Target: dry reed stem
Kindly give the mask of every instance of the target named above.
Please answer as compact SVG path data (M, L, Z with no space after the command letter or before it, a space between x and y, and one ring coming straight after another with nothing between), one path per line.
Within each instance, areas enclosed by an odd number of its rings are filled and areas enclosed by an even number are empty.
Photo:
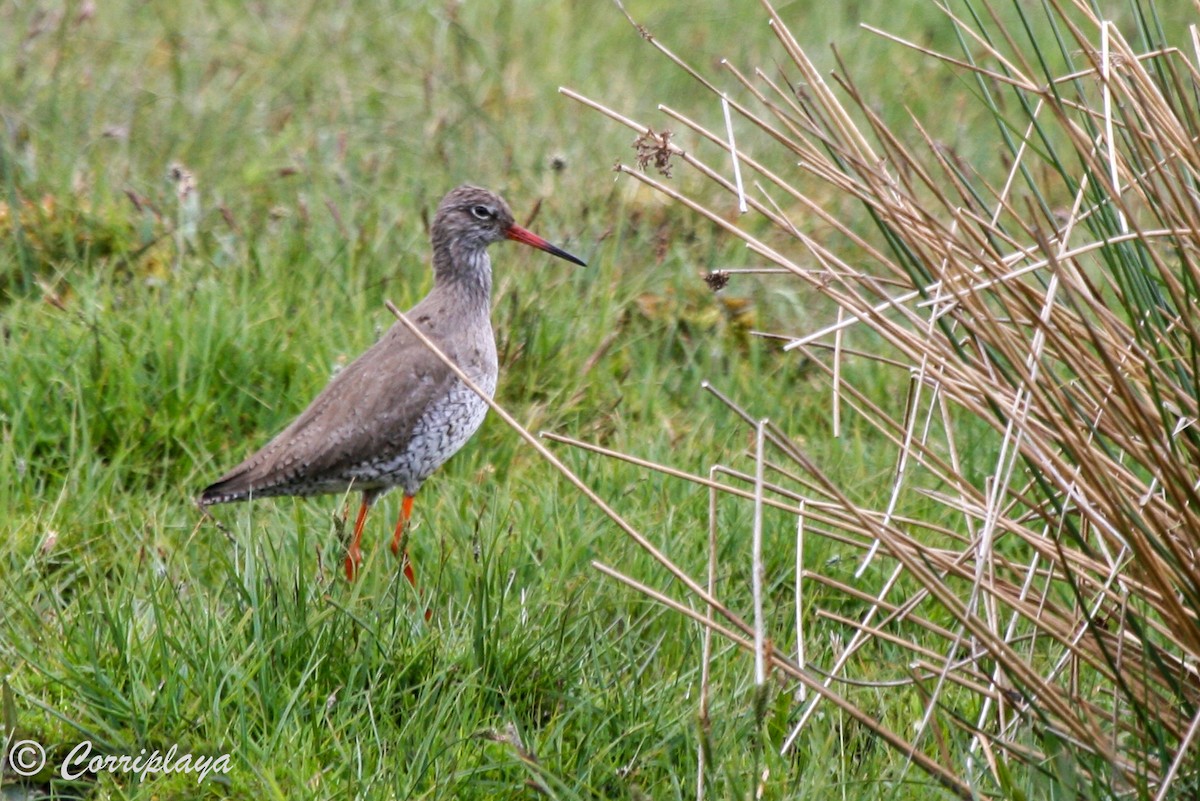
M757 682L770 666L814 690L782 748L787 749L821 702L850 703L830 690L863 645L881 641L910 650L915 658L902 685L918 693L925 710L913 738L887 740L940 779L956 770L945 720L967 732L993 774L1008 756L1032 762L1050 758L1022 741L1038 725L1107 763L1122 781L1143 781L1164 797L1194 739L1200 701L1200 444L1195 352L1200 336L1200 202L1200 153L1193 123L1200 70L1173 47L1141 53L1082 1L1049 0L1046 11L1091 66L1048 77L985 0L975 22L941 8L966 43L960 59L875 29L871 32L979 78L988 99L1003 90L1022 97L1026 122L995 185L913 118L914 142L883 120L843 67L828 84L767 0L762 5L797 81L720 64L746 101L716 86L639 26L656 48L709 89L728 112L724 136L663 105L659 109L697 139L694 150L677 137L665 146L685 165L768 222L774 230L750 234L720 208L622 164L615 169L690 209L746 243L750 253L774 268L836 304L836 320L817 331L769 335L790 339L783 352L807 356L829 380L835 431L847 410L895 453L895 467L881 511L854 501L789 439L711 386L705 387L758 433L753 473L721 468L745 489L564 438L554 439L709 487L712 507L718 492L755 504L753 623L733 640L755 656ZM797 515L795 555L796 664L772 646L761 606L762 514L766 507ZM821 682L804 676L802 584L813 580L866 607L854 618L815 608L814 617L854 631ZM876 554L888 561L880 587L869 592L803 567L805 536L866 553L859 576ZM909 386L904 411L895 415L845 377L844 362L864 354L843 339L857 329L868 329L884 346L865 355ZM873 238L826 210L818 199L831 191L863 203L886 236ZM1071 197L1067 212L1052 210L1031 178L1047 150ZM992 455L985 481L964 475L964 447L982 428ZM565 88L562 93L641 134L650 128ZM972 723L945 711L966 693L983 700ZM700 157L700 147L714 148L735 166L732 182ZM845 239L836 252L809 232L819 227ZM915 498L939 514L897 514ZM1155 737L1178 748L1168 764ZM1200 35L1193 25L1188 32L1200 66ZM755 191L744 193L742 169Z

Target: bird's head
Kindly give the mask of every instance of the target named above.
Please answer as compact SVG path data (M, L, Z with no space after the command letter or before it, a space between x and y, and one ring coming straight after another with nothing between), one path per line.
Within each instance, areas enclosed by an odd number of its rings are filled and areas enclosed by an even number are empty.
M507 239L523 243L579 265L586 266L583 261L516 224L509 206L501 197L491 191L465 184L449 192L440 203L434 220L432 234L435 250L441 245L452 251L467 254L483 251L492 243Z

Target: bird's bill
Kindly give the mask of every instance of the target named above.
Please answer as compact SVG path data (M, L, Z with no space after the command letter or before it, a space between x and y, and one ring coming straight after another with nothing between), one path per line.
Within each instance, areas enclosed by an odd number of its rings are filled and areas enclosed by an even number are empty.
M536 248L581 266L586 266L585 262L564 250L555 246L533 233L513 223L508 229L506 233L507 238Z

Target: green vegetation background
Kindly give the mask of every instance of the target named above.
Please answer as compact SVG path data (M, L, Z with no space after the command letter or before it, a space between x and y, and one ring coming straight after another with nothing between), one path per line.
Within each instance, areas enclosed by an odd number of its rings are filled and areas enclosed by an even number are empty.
M883 491L892 457L850 418L841 441L830 438L827 388L750 329L802 331L828 321L827 307L773 277L741 278L714 296L699 277L706 270L756 265L706 223L614 177L612 162L634 158L629 133L557 94L563 84L658 126L655 105L664 101L717 125L721 111L604 2L215 2L200 4L11 2L0 5L0 667L7 732L45 744L51 766L27 783L7 775L6 800L44 791L63 798L694 798L700 630L598 575L589 564L598 557L656 587L670 588L666 575L494 417L418 497L411 547L426 594L414 598L386 547L399 498L378 504L368 525L364 580L349 586L340 576L340 540L355 498L277 499L215 509L217 524L202 521L191 497L298 413L338 367L367 347L391 321L383 300L407 307L428 290L427 221L442 193L462 182L481 184L505 194L521 222L590 262L578 270L518 246L496 246L495 320L503 369L497 398L532 430L552 430L697 472L740 458L748 430L699 387L705 378L794 434L825 467L859 495ZM789 726L791 688L781 688L771 715L755 716L750 661L721 644L715 661L709 797L746 797L765 774L765 798L920 798L938 790L833 711L818 716L787 758L775 753ZM926 3L868 0L852 3L794 2L779 6L802 41L832 64L831 41L891 120L931 112L955 148L976 148L971 119L949 98L960 79L857 28L861 20L944 47L952 33ZM581 476L696 576L703 572L707 493L586 452L560 451ZM781 60L756 2L630 3L633 15L701 70L716 74L719 59L772 71ZM233 756L231 773L201 783L180 775L143 783L106 775L73 784L55 781L54 766L83 739L105 754L169 748ZM748 594L747 509L722 502L722 591L734 600ZM771 519L776 626L789 626L790 523ZM858 700L902 730L919 712L871 692ZM181 206L166 175L174 163L195 175L197 206ZM850 364L858 382L902 402L888 375ZM854 555L824 544L807 555L849 575ZM832 649L842 632L814 621L809 642ZM883 666L894 656L879 646L859 658Z

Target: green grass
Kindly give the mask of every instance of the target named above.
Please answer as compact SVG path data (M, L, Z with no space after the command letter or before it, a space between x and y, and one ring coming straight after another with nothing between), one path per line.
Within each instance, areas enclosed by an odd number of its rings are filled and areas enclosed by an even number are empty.
M707 378L794 433L829 471L862 496L881 490L893 466L865 426L831 441L825 385L745 330L822 321L824 307L767 279L736 281L726 294L751 302L749 321L721 312L697 272L746 262L746 253L694 218L612 181L611 162L630 158L629 137L556 94L562 84L649 116L663 96L685 104L697 91L604 3L505 4L254 4L96 4L93 18L19 2L0 6L0 526L0 654L6 734L44 743L54 766L83 739L105 754L169 748L232 756L232 771L198 786L186 775L144 783L106 775L66 784L48 770L20 787L81 799L307 798L694 798L700 630L599 576L589 565L597 557L655 586L669 587L665 574L495 418L419 495L412 545L425 596L415 598L385 546L399 502L390 496L372 513L363 581L341 581L339 544L350 499L274 500L214 510L224 529L202 520L191 497L299 412L339 365L364 350L391 321L382 301L413 304L429 287L425 220L443 191L468 180L502 191L522 220L541 202L533 228L590 262L578 271L515 246L496 247L495 321L503 367L498 399L531 427L572 435L696 472L737 459L749 441L739 421L699 388ZM832 710L818 717L786 760L757 744L788 731L787 711L756 720L749 659L724 647L715 661L710 797L750 797L765 767L768 798L925 798L928 781ZM825 3L786 5L813 43L838 40L862 83L911 107L938 99L913 85L958 81L929 63L895 69L885 46L854 28L859 18L902 32L933 25L934 11L875 0L837 11ZM635 524L701 575L707 493L595 456L562 450L565 461ZM719 57L770 64L770 35L756 4L715 2L632 12L702 67ZM201 200L195 236L179 251L177 202L165 174L175 160L196 174ZM723 593L746 598L750 573L744 542L723 542ZM748 509L723 501L726 530L750 530ZM956 146L974 148L969 117L946 124ZM908 712L877 699L874 710L902 729ZM775 629L787 633L790 611L782 600L773 611ZM812 560L853 559L825 544ZM790 525L781 516L770 535L789 543ZM832 636L833 627L814 621L811 642ZM765 372L777 376L772 394L755 392ZM863 659L889 659L881 645Z

